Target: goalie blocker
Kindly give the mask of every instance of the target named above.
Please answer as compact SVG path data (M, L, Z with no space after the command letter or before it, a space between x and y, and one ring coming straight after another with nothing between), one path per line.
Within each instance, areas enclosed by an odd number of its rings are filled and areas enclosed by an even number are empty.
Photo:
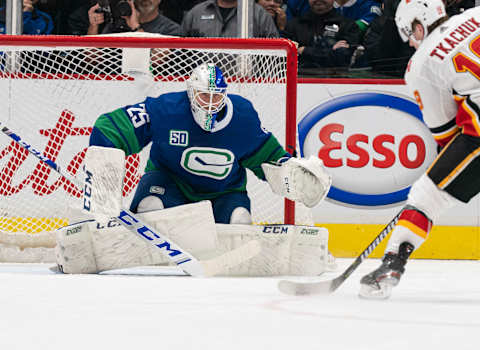
M210 201L205 201L171 208L139 214L142 219L189 251L199 260L207 259L235 249L252 240L258 240L261 245L261 252L252 258L237 265L228 266L219 274L226 276L264 276L287 275L318 275L326 270L328 257L328 231L324 228L304 226L281 225L263 226L215 224ZM104 224L91 220L67 226L57 231L56 257L60 270L66 273L96 273L108 270L138 266L168 264L168 260L155 249L139 238L131 235L127 230L112 220Z

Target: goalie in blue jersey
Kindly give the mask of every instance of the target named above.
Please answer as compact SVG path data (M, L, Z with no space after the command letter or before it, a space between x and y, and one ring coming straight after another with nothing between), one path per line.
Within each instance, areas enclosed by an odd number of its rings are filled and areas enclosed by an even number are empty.
M212 64L202 64L193 70L186 84L187 91L168 93L100 115L94 126L85 158L84 166L88 176L84 193L84 208L98 220L65 227L57 236L57 262L64 273L91 273L118 268L162 263L156 251L118 225L101 225L102 219L119 216L122 205L122 192L126 155L137 153L151 143L149 159L131 204L131 210L148 223L199 259L224 253L224 249L233 250L252 239L259 239L267 253L259 255L233 270L228 268L224 273L231 275L267 275L318 274L324 271L328 253L326 247L328 231L321 228L284 225L281 235L272 235L259 226L251 225L250 202L246 188L246 169L253 171L257 177L268 182L273 192L312 207L319 203L329 190L331 180L318 158L300 159L291 157L272 134L262 128L258 115L251 102L240 96L227 93L227 85L220 69Z
M273 192L312 207L318 204L328 192L331 180L318 158L298 159L290 156L271 133L263 129L252 103L243 97L227 93L227 85L220 69L212 64L202 64L195 68L187 81L187 90L165 94L100 115L94 126L84 163L87 176L84 194L84 208L97 219L66 226L57 233L56 261L64 273L90 273L132 266L162 264L158 251L166 247L163 242L153 248L112 220L106 225L101 223L106 219L118 216L122 208L122 190L125 171L125 156L139 152L151 142L150 153L145 172L139 183L131 204L131 211L138 213L138 219L146 222L199 260L237 250L252 240L261 242L261 254L249 250L233 260L229 258L231 268L222 263L220 274L258 276L308 274L317 275L325 270L328 257L326 246L328 231L323 228L287 225L282 226L282 235L273 235L261 226L251 226L250 203L246 188L247 182L246 168L252 170L258 178L268 181Z
M115 149L122 150L122 156L140 152L146 145L152 142L148 163L131 204L132 212L141 212L171 207L203 200L211 200L216 223L250 223L250 202L246 190L246 167L254 172L256 176L263 180L267 179L274 192L313 207L323 198L329 187L329 177L324 171L318 159L293 159L278 142L274 135L262 128L258 115L251 102L240 96L227 93L227 85L220 69L212 64L203 64L194 69L186 83L187 91L162 94L155 98L148 98L140 103L123 107L115 111L101 115L96 122L90 138L90 145L105 147L104 151L108 153Z

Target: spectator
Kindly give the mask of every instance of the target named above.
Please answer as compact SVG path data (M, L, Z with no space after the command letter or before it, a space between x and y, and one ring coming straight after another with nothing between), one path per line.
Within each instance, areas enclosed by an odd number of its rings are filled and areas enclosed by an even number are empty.
M38 0L23 0L23 34L35 35L44 34L49 34L53 32L54 26L52 17L48 13L38 10L37 6ZM5 34L6 30L5 25L5 6L3 1L0 10L0 34Z
M363 45L365 48L365 53L362 64L370 66L374 72L402 78L409 60L416 50L402 41L399 35L395 20L395 12L401 0L384 0L383 9L383 15L374 19L366 33L364 38Z
M286 12L287 16L287 20L290 20L296 17L300 17L306 14L310 8L309 0L288 0L287 3Z
M88 10L89 26L86 34L93 35L99 34L101 25L105 24L101 32L104 34L109 33L128 32L126 31L139 32L144 32L157 33L167 35L174 35L178 36L180 33L180 28L178 24L167 18L159 13L159 5L161 0L128 0L131 10L131 16L119 16L115 15L115 9L112 9L113 15L113 20L105 23L105 14L97 11L101 6L97 3Z
M163 15L179 24L181 24L183 18L186 12L187 12L191 9L196 5L206 0L163 0L160 5L160 11Z
M338 13L347 18L354 19L362 32L365 32L368 27L373 20L382 14L382 11L379 2L376 0L358 0L354 1L348 0L335 0L334 6Z
M185 14L182 23L182 31L185 36L204 37L238 37L239 35L237 28L237 0L207 0L197 5ZM279 35L274 22L270 15L258 4L254 2L253 11L253 37L278 37Z
M49 7L49 13L53 12L53 16L55 25L55 34L68 35L85 35L88 28L88 10L96 1L92 2L83 0L62 0L61 4L54 6L53 4L58 0L47 0L48 3L53 3ZM44 9L43 3L40 9ZM51 9L55 6L55 10Z
M290 39L298 43L299 63L299 68L318 68L345 67L349 66L352 54L355 48L360 42L361 32L353 20L344 17L337 13L333 6L334 0L308 0L311 8L304 16L288 21L285 31L285 36Z
M284 1L281 0L255 0L258 4L264 8L272 17L277 28L279 32L284 30L287 22L287 18L285 10L281 7Z
M80 0L71 0L68 7L64 8L64 32L71 35L86 35L88 30L89 24L88 10L98 2L96 0L88 1L87 2Z
M6 11L5 0L0 0L0 34L5 34L6 30L5 26L6 22Z

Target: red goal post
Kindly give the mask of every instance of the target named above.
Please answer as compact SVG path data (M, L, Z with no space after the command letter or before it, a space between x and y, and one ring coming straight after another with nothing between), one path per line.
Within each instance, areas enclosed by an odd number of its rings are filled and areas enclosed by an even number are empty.
M128 36L123 35L74 37L70 36L0 36L0 120L73 175L78 176L93 123L99 115L125 105L142 101L147 95L154 96L170 91L185 90L184 81L195 66L203 62L213 62L222 68L229 86L229 92L239 94L252 101L259 114L263 126L274 134L292 154L296 148L297 50L291 41L279 39L178 38L136 33ZM43 234L49 246L53 245L51 231L83 216L78 212L80 191L70 185L2 135L0 139L0 243L23 246L21 237L27 237L28 245L36 246ZM252 214L255 223L298 223L311 224L311 213L304 207L272 194L267 184L257 180L249 173L247 187L252 200ZM125 203L127 207L146 162L148 149L139 155L129 157L124 189Z

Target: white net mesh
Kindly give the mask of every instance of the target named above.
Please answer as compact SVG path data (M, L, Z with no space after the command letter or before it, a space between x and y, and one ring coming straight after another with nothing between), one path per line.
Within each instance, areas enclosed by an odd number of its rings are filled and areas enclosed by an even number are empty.
M251 101L258 112L264 127L271 131L284 146L287 138L287 119L296 117L288 114L286 109L287 89L287 51L280 49L263 49L257 41L239 40L236 48L223 49L234 46L229 40L161 39L116 39L115 48L108 47L97 38L95 44L83 38L76 48L72 38L57 39L55 48L43 47L49 38L37 38L36 46L0 41L0 121L71 174L78 176L92 126L99 115L125 105L142 101L147 95L154 96L167 92L185 90L185 80L193 68L203 62L213 62L221 67L229 85L229 93L239 94ZM0 138L0 243L11 242L11 236L50 232L81 217L78 211L80 191L1 133ZM258 180L250 173L247 187L252 203L253 220L257 223L283 223L286 215L283 198L272 194L267 184ZM139 154L129 157L124 188L125 206L128 206L146 162L148 149ZM309 224L312 220L307 210L297 210L297 222ZM293 100L297 96L287 96Z

